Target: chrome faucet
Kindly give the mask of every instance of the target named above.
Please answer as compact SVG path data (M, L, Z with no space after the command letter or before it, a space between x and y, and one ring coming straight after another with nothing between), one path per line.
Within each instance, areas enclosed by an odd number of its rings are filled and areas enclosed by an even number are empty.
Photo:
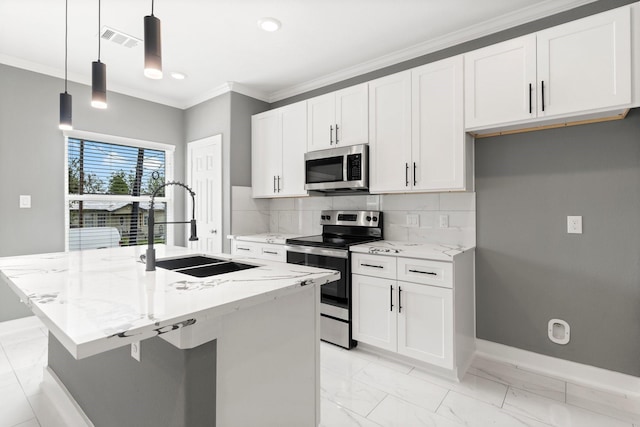
M155 250L153 246L154 240L154 224L190 224L190 236L189 241L197 241L198 239L196 230L195 209L195 193L185 184L175 181L170 181L158 187L153 193L151 198L151 202L148 219L148 247L146 251L146 271L155 271L156 258L155 257ZM154 217L154 200L158 192L169 185L176 185L182 187L190 193L192 200L192 218L190 221L158 222L156 223Z

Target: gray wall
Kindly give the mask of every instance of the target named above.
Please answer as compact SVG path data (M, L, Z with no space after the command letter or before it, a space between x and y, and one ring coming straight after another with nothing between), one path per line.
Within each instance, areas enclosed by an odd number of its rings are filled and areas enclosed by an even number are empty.
M476 140L477 259L476 263L477 337L534 352L604 368L640 377L640 192L640 109L633 109L625 120ZM553 318L565 319L571 327L571 341L565 346L552 343L547 337L547 322ZM583 215L583 235L566 234L567 215Z
M0 166L0 252L0 256L53 252L64 250L64 137L58 128L59 112L59 93L65 88L62 80L0 64ZM160 142L176 145L176 179L184 177L183 114L181 110L110 92L108 96L109 106L108 110L97 110L90 107L90 87L70 82L69 91L73 97L73 121L74 129ZM0 322L29 314L10 290L0 287ZM32 195L32 209L18 209L19 194ZM184 208L180 200L175 209L176 217L184 217ZM182 234L176 233L176 239L184 240Z
M187 143L193 141L218 134L222 134L223 196L223 251L230 254L230 242L225 237L231 233L231 185L251 185L251 115L267 110L269 105L264 102L233 92L228 92L185 110L185 139Z

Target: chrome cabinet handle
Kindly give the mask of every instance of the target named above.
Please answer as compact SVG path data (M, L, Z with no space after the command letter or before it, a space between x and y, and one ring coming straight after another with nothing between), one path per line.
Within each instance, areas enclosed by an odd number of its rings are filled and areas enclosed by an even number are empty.
M393 287L394 286L390 285L390 311L393 311L393 306L394 308L393 301Z
M248 248L237 247L236 249L238 250L249 251L251 250Z
M401 293L402 291L400 285L398 288L398 313L401 313L402 308L401 301Z
M276 190L276 176L273 176L273 191L275 194Z
M338 136L338 132L339 128L337 123L335 126L335 135L336 139L335 143L338 144L339 141Z
M424 274L437 276L438 274L434 272L430 272L415 270L411 270L410 268L409 272L414 273Z
M264 252L263 250L263 253L275 255L278 255L278 252L270 251L265 250Z
M330 125L330 145L334 144L333 143L333 127L334 126Z
M383 269L384 267L382 266L369 264L363 263L360 265L364 267L369 267Z
M280 176L277 176L277 191L278 193L281 191L280 182L280 178L281 180Z

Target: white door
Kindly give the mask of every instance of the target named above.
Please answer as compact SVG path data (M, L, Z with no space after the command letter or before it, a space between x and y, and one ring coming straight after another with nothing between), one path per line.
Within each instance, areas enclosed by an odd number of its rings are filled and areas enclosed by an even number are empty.
M412 164L410 165L413 190L426 191L464 190L465 156L465 147L463 81L463 56L457 56L422 66L412 70Z
M548 29L537 33L538 67L538 116L551 116L627 104L631 101L631 81L630 8L620 8ZM544 83L544 100L542 91Z
M368 84L364 83L335 92L335 124L334 141L336 146L342 146L369 143L368 130Z
M253 197L272 197L277 194L277 178L281 175L282 165L282 116L280 110L272 110L267 112L252 116L252 191Z
M197 224L199 241L188 242L189 248L205 252L222 253L222 140L221 134L188 143L187 174L187 183L195 193L195 216ZM186 219L191 219L192 211L191 197L188 198Z
M369 133L370 139L369 152L370 192L377 193L399 191L406 191L410 189L409 165L411 161L411 71L404 71L369 82Z
M281 108L282 120L282 146L281 150L282 160L282 170L279 183L280 187L279 196L306 196L307 193L304 188L305 180L305 170L304 155L306 151L307 125L307 104L305 101L298 103Z
M335 147L335 93L332 92L309 100L307 104L308 118L308 128L307 151L314 151L331 148Z
M353 338L357 340L374 346L396 352L397 333L396 328L397 323L396 304L396 282L392 280L359 275L352 275L353 309Z
M527 35L464 54L465 70L465 124L467 128L471 128L512 122L536 117L535 93L536 83L536 35Z
M449 369L453 369L453 321L452 290L435 286L421 285L398 281L398 353Z

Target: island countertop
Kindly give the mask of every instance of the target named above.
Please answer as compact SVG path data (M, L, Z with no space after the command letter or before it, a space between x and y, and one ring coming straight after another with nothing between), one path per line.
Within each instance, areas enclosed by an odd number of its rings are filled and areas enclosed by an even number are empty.
M307 285L319 286L339 279L340 272L297 265L241 258L224 254L208 254L220 258L231 259L260 267L210 277L198 278L159 268L151 272L145 272L145 266L139 259L146 248L138 246L0 258L0 277L41 320L75 358L79 359L159 335L165 337L189 329L185 327L290 294ZM185 248L157 245L157 259L203 253ZM175 345L176 339L166 339Z

